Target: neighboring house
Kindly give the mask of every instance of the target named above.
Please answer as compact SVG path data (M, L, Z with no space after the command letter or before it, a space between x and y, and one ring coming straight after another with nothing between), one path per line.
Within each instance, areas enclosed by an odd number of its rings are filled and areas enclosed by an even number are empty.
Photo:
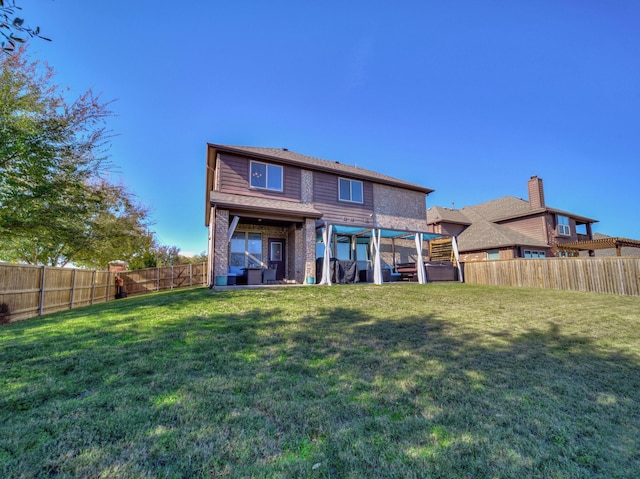
M409 232L427 234L426 197L432 189L351 165L309 157L284 149L207 144L205 224L209 227L209 258L210 284L229 273L231 268L249 271L275 269L275 280L301 283L316 276L316 259L324 255L322 236L323 229L333 231L332 253L335 258L356 261L361 270L371 268L371 230L385 228L386 232L381 242L382 260L386 266L416 258L417 249L401 238Z
M427 221L431 232L457 236L461 262L468 261L519 258L534 258L560 256L567 254L560 246L565 243L574 243L592 240L592 226L597 220L546 206L542 179L533 175L528 182L528 200L507 196L480 204L459 209L452 209L435 206L427 210Z

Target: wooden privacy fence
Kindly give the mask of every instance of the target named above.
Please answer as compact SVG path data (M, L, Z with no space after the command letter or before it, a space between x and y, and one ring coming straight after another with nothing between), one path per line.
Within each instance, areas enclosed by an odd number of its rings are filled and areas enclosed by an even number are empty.
M581 291L625 295L640 296L640 258L607 257L603 258L566 258L520 259L474 262L464 263L464 282L479 284L546 288Z
M112 272L0 263L0 324L82 306L90 305L115 299L116 292L115 279L117 273ZM207 263L199 263L121 272L120 275L124 281L124 291L129 295L135 295L182 287L207 285Z

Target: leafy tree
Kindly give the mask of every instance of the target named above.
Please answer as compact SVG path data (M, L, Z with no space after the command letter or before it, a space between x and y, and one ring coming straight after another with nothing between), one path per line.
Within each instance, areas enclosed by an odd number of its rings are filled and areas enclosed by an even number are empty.
M52 84L53 70L46 65L29 61L23 47L14 54L0 57L0 257L5 260L60 266L72 262L92 267L106 267L109 260L130 258L143 249L146 236L147 210L134 202L130 193L101 179L101 175L108 166L105 155L109 134L106 128L106 119L110 114L109 107L89 90L72 103L67 102L56 85Z
M176 246L168 246L158 244L155 236L151 236L152 245L143 254L135 256L133 260L129 263L129 269L133 270L140 269L176 265L195 264L207 261L207 255L205 251L198 255L191 257L184 256L180 254L180 248Z
M24 19L18 16L17 13L21 8L15 4L15 0L0 0L0 53L5 54L15 51L17 45L25 43L29 37L37 37L49 41L51 39L41 36L39 27L33 29L25 25Z
M65 253L67 257L72 257L75 264L91 268L106 269L109 262L116 259L130 262L138 255L144 253L152 242L147 233L148 225L148 209L135 202L131 194L124 187L112 185L104 181L91 189L96 196L95 204L97 208L86 218L83 234L68 244L69 250Z
M206 251L204 251L200 253L191 257L180 256L181 262L183 264L193 264L206 263L208 260L208 255Z

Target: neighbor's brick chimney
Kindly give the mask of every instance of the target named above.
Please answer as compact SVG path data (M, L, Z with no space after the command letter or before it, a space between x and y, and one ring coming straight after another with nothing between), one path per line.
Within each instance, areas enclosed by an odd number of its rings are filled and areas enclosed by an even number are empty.
M544 190L543 183L542 179L536 176L532 176L528 182L528 190L530 209L534 209L545 208Z

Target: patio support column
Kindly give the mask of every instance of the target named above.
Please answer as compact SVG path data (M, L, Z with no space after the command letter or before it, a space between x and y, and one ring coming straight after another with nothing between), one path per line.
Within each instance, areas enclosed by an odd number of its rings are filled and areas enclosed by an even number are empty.
M324 246L325 247L323 261L322 276L320 284L331 285L331 272L330 270L331 262L330 263L331 252L332 225L326 223L322 230L322 235Z
M229 250L229 241L228 237L229 225L229 210L217 209L215 211L215 216L213 240L213 253L214 259L213 267L214 271L210 279L213 281L216 276L227 276L229 260L228 254Z
M232 237L234 233L238 223L240 219L238 216L234 216L232 221L230 225L229 224L228 235L228 241L231 242Z
M421 233L416 233L415 235L416 253L417 251L416 264L416 268L418 279L419 284L426 284L426 277L422 252L423 252L423 239Z
M374 250L374 284L382 284L381 258L380 257L380 243L381 229L372 229L372 239Z
M459 282L464 282L463 274L459 258L459 252L457 243L457 239L454 235L452 238L452 246L455 260L457 265Z

